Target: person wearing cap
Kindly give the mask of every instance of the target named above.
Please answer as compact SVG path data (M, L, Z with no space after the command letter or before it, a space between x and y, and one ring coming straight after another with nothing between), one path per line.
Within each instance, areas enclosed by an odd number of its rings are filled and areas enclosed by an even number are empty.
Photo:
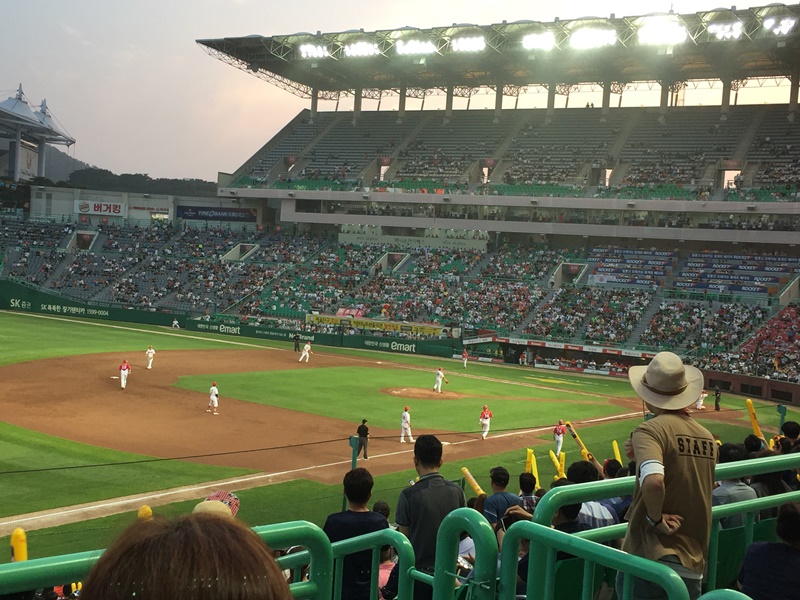
M441 388L442 382L450 384L446 378L442 367L439 367L436 373L435 386L434 384L433 391L442 394Z
M414 443L414 439L412 435L410 421L410 406L405 406L402 414L401 415L401 431L400 442L405 444L405 437L408 436L410 442Z
M564 434L566 433L566 428L564 424L564 421L560 419L557 425L553 431L553 437L556 447L555 453L557 457L560 457L561 450L563 443Z
M217 382L213 382L210 388L209 393L210 394L208 406L206 410L207 413L213 413L213 415L218 416L218 406L219 394L217 386Z
M703 389L704 379L699 369L683 364L679 356L669 351L657 354L647 366L634 366L629 369L629 380L634 390L654 416L637 427L625 445L626 455L638 465L633 501L626 517L630 523L622 547L625 552L659 562L673 569L684 580L692 600L700 597L703 574L706 564L711 523L712 494L717 456L717 445L712 435L689 416L688 408L696 401ZM632 577L633 598L667 598L666 594L658 585ZM617 582L617 593L622 598L623 576L619 572Z
M489 410L487 405L483 405L483 409L481 413L479 418L479 422L482 427L482 439L485 440L489 431L490 425L490 421L493 415L491 411Z
M364 460L368 460L368 447L369 429L366 423L368 422L367 419L362 419L361 425L357 427L358 444L357 457L361 454L363 448L363 456Z

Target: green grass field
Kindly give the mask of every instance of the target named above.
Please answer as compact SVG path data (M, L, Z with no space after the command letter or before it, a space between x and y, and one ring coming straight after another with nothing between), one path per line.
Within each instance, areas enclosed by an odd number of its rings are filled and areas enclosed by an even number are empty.
M442 365L463 399L455 401L414 401L426 411L426 427L454 431L476 431L476 414L485 402L517 430L552 423L555 415L583 419L623 412L605 401L603 396L634 396L626 380L574 376L471 362L468 374L486 378L459 378L459 362L404 355L393 355L385 360L418 367L422 370L345 367L217 375L228 397L357 421L367 417L373 426L394 429L403 400L390 398L379 389L400 386L431 387L433 368ZM248 471L179 461L151 461L146 457L93 447L25 430L0 421L0 518L35 511L236 476ZM0 312L0 365L46 358L102 352L138 351L153 343L158 350L178 349L286 347L290 345L243 338L235 340L156 327L88 321L69 322ZM302 518L321 524L326 515L341 508L341 487L302 480L237 491L243 503L239 515L252 526ZM134 516L123 514L28 533L31 558L105 547ZM505 453L470 460L468 464L446 464L442 470L448 478L461 479L460 467L467 466L486 489L489 468L502 464L513 474L524 471L526 446L534 447L542 483L547 487L555 472L547 454L549 445L514 437ZM580 429L582 439L599 458L612 456L611 439L623 443L638 419ZM372 500L386 500L393 507L400 491L415 474L409 458L409 469L377 477ZM725 440L741 440L751 429L745 416L740 426L703 422L711 431ZM763 428L776 426L779 418L772 404L756 403ZM180 378L179 387L206 392L208 376ZM186 513L195 501L159 507L156 512L167 515ZM375 358L371 353L326 348L326 353ZM579 459L576 445L566 440L568 462ZM549 442L549 434L543 433L538 439ZM8 544L8 538L0 538L0 545ZM799 419L797 410L789 418Z

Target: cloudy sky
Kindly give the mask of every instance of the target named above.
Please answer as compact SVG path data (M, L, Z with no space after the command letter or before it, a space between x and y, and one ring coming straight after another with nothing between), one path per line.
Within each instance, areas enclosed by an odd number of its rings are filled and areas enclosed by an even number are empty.
M575 0L568 2L462 0L458 2L419 0L368 2L357 0L286 2L259 0L5 0L13 9L13 19L6 19L0 46L0 101L13 94L20 82L29 101L36 106L45 97L53 115L78 142L71 152L77 159L120 173L146 173L153 177L198 178L215 181L217 171L233 172L309 102L210 57L195 43L195 39L232 37L256 34L268 36L307 31L333 32L362 28L369 31L409 25L424 28L459 23L489 24L502 21L570 19L588 16L629 16L664 11L695 12L719 7L720 0L631 1ZM332 104L320 103L321 110L333 110ZM365 102L364 109L375 108Z

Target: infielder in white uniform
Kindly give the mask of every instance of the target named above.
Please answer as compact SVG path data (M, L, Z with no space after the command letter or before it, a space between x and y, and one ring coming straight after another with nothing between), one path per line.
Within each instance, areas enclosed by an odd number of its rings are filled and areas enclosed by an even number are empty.
M210 396L208 407L205 412L211 413L218 416L218 406L219 394L216 382L213 382L209 390Z
M414 437L413 439L410 423L410 410L409 406L405 406L404 411L401 416L401 433L400 442L405 443L405 438L407 434L410 442L414 443Z
M151 344L146 352L146 355L148 362L147 370L152 368L153 359L156 352L153 348Z
M119 368L121 388L123 391L126 387L127 379L132 370L127 360L123 360L123 361Z
M440 367L436 373L436 378L434 387L433 391L440 393L442 393L441 389L442 381L449 383L445 376L442 368Z
M309 358L311 354L313 354L310 343L308 341L304 346L300 357L298 362L302 362L304 357L305 358L306 362L309 362Z

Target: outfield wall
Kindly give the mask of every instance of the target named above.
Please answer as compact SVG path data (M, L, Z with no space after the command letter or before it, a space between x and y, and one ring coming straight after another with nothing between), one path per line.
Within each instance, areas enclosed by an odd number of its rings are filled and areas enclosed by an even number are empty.
M157 325L171 325L176 317L182 325L185 316L179 312L170 311L129 309L98 303L84 302L45 291L33 286L23 284L3 277L0 281L0 307L7 310L63 316L88 318Z
M185 326L186 330L221 334L227 336L256 338L292 342L296 333L302 343L309 342L326 346L385 351L398 353L447 357L461 353L462 347L460 340L451 338L439 340L418 340L390 337L377 337L361 335L349 335L274 329L260 326L232 325L211 321L202 321L188 320Z
M361 335L348 335L272 329L264 327L241 325L234 326L221 323L190 319L178 312L168 311L129 309L98 303L85 303L2 277L0 281L0 308L15 311L73 317L78 317L156 325L171 326L176 318L181 328L192 331L222 334L227 336L255 338L291 342L297 333L303 343L307 341L325 346L384 351L397 353L449 357L455 353L460 354L463 348L460 340L451 338L439 340L417 340L394 337L377 337Z

